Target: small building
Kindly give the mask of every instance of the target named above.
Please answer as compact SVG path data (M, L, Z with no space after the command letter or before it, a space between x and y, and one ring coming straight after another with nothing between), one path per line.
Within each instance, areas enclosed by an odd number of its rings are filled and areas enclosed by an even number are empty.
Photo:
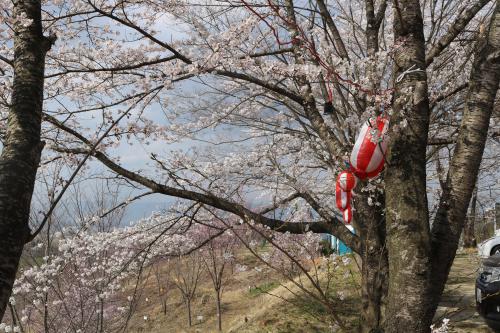
M330 242L332 250L337 254L340 255L351 254L352 250L336 237L332 235L328 234L324 234L323 236L325 240L327 240ZM355 233L355 231L352 225L346 225L349 230L353 233Z

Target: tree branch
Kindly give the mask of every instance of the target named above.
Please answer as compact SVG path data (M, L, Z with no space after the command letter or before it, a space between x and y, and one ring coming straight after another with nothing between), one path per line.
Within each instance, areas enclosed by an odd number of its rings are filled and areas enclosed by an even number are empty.
M443 51L463 30L467 25L474 17L490 0L479 0L470 8L466 10L462 9L462 13L458 16L454 22L449 28L447 32L436 42L428 52L426 58L426 66L428 66L433 62L435 58L439 56Z
M227 77L238 79L252 83L284 96L289 98L297 103L302 104L304 103L304 99L299 95L295 94L292 92L278 86L259 79L246 74L222 70L215 69L210 71L211 73Z
M333 40L341 58L349 60L349 56L344 43L336 26L329 12L324 0L316 0L322 17L325 21L333 36Z
M334 217L322 213L330 218L325 222L296 222L292 223L266 217L261 214L254 212L239 204L226 199L221 198L211 194L200 193L194 191L176 188L158 183L135 172L126 169L114 162L102 152L96 150L92 151L88 149L78 148L51 147L56 151L65 153L76 154L89 154L89 153L114 172L157 193L202 203L221 210L232 213L243 218L250 219L273 230L281 232L289 232L295 234L300 234L310 231L317 233L328 233L336 236L340 239L348 246L358 253L361 249L359 238ZM71 129L54 118L49 116L46 119L57 127L75 136L88 146L92 147L90 141L82 135ZM317 205L314 209L322 211Z
M468 87L468 82L466 82L457 87L453 90L445 94L440 95L433 99L430 104L430 109L434 108L437 104L438 103L456 94L461 91L462 91Z
M279 201L274 204L259 211L259 214L265 214L270 212L276 209L281 205L292 201L300 197L300 194L296 192Z
M112 14L106 12L102 10L92 3L92 1L87 1L94 10L102 15L107 17L120 23L136 31L145 37L168 50L173 53L174 56L179 59L185 63L190 64L192 63L192 61L180 53L170 45L158 39L143 29L134 24L128 20L123 19Z
M177 59L177 56L173 55L172 56L161 58L154 60L142 62L140 63L114 67L104 68L106 67L100 68L74 69L70 69L60 72L52 74L46 75L45 78L50 78L59 76L71 73L81 73L104 72L115 72L119 71L130 70L140 68L146 66L158 64L166 62Z
M4 62L13 67L14 65L13 61L1 55L0 56L0 60L4 61Z

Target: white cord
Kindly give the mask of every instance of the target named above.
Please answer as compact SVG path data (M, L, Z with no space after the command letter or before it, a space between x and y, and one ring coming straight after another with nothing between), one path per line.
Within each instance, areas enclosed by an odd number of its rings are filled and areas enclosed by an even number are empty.
M414 69L415 65L414 63L413 65L398 76L396 80L397 83L401 82L405 76L406 75L412 73L421 71L422 73L424 70L418 68Z

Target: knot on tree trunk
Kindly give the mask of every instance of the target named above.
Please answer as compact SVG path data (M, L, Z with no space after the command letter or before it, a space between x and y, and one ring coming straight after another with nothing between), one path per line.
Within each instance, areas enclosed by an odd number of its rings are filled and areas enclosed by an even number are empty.
M57 39L57 35L54 33L50 33L49 36L43 36L42 39L42 49L44 53L47 53L55 43Z

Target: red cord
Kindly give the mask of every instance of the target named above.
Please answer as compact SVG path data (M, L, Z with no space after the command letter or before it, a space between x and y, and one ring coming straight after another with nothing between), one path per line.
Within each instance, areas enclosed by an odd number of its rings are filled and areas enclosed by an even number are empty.
M333 75L338 80L354 87L358 90L370 96L383 95L395 91L391 88L380 90L373 90L367 89L355 82L349 79L345 79L330 66L322 60L315 47L314 41L309 39L301 27L293 22L291 22L280 14L279 7L275 5L269 0L267 0L268 5L273 11L276 16L286 23L289 27L293 28L299 32L300 37L296 37L292 40L287 42L282 42L279 37L278 33L274 27L260 14L251 7L245 0L241 0L245 7L254 14L270 28L276 40L279 45L297 45L299 40L301 40L305 43L301 44L308 50L310 54L318 63L322 67L327 71L327 79ZM327 82L328 96L330 103L333 99L333 95L331 87Z

